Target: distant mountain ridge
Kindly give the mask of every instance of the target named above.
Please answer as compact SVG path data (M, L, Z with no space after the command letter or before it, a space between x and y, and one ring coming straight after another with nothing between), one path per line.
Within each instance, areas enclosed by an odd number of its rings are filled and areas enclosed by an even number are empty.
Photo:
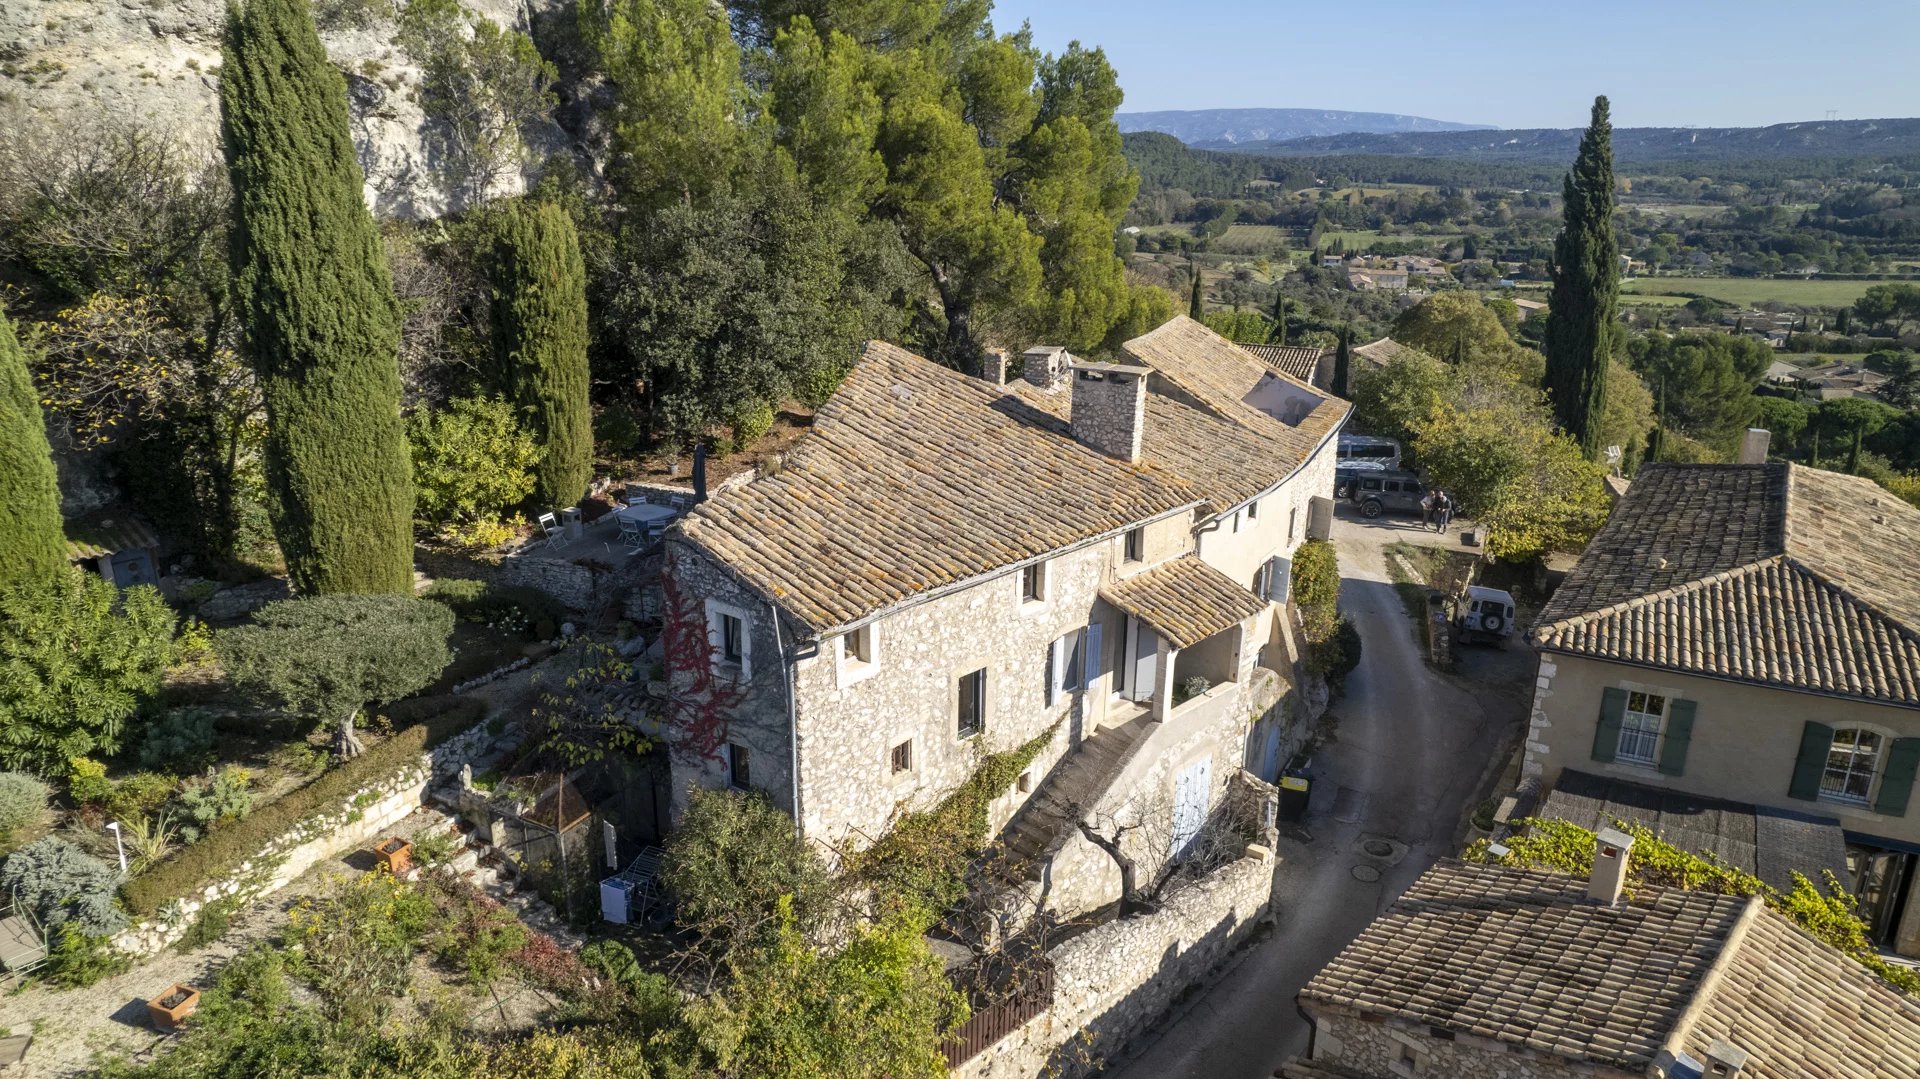
M1122 132L1160 131L1195 146L1229 146L1358 133L1438 132L1486 129L1488 125L1465 124L1399 114L1287 108L1241 108L1117 113L1116 119Z
M1771 158L1920 155L1920 118L1796 122L1749 128L1615 128L1612 138L1616 162L1741 160ZM1197 148L1282 157L1359 154L1501 161L1571 161L1583 130L1567 129L1499 129L1342 133L1255 142L1224 140L1188 144Z

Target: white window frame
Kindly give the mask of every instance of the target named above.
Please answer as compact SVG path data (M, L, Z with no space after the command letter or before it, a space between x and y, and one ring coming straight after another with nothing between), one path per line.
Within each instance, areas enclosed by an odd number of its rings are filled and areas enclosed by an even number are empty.
M1015 575L1015 580L1020 607L1023 611L1032 612L1044 609L1051 596L1051 560L1043 559L1022 567L1019 573ZM1026 582L1029 571L1035 575L1037 596L1031 597L1027 594Z
M972 670L964 671L955 676L950 684L954 709L949 727L956 741L968 741L982 736L988 724L988 696L991 679L991 668L983 666ZM977 679L978 689L976 704L976 725L972 731L963 731L960 727L961 715L959 689L963 681Z
M1883 761L1891 740L1885 731L1866 725L1835 725L1822 767L1818 800L1840 805L1870 809L1879 782ZM1864 794L1857 797L1845 792L1844 787L1847 778L1860 774L1859 764L1862 759L1858 741L1860 735L1869 735L1874 739L1875 747L1870 757L1866 757L1866 770L1867 786ZM1852 750L1848 751L1849 764L1841 771L1841 789L1830 789L1829 782L1834 773L1833 756L1843 734L1852 734L1855 739Z
M1629 690L1627 707L1623 711L1619 740L1616 746L1616 762L1657 768L1659 761L1660 741L1673 698L1668 695L1645 690ZM1636 743L1644 738L1647 747L1644 755L1628 750L1630 738ZM1650 710L1649 705L1658 701L1658 710ZM1639 698L1640 708L1634 708L1635 698Z
M752 674L752 617L747 610L713 599L708 599L705 604L709 648L710 668L717 675L728 675L740 682L750 681ZM728 616L740 622L740 657L737 662L725 658L724 620Z
M1086 631L1083 627L1076 627L1049 642L1046 665L1047 673L1045 703L1051 709L1069 698L1071 694L1084 688L1085 676L1085 662L1084 651Z
M1139 525L1124 532L1121 538L1123 564L1132 564L1143 563L1146 559L1146 548L1145 525Z
M839 635L836 639L835 650L836 671L839 687L845 688L873 676L880 668L878 623L871 622ZM855 646L864 642L866 658L860 658Z

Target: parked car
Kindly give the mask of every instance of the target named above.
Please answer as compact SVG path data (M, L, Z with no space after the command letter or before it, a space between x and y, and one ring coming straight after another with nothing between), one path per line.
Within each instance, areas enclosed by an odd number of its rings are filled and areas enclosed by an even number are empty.
M1376 462L1382 467L1396 471L1401 467L1402 447L1397 441L1386 437L1343 433L1337 438L1336 459L1338 465L1361 462Z
M1422 512L1422 504L1427 488L1418 475L1412 472L1391 470L1381 470L1376 472L1360 472L1349 486L1348 499L1358 506L1363 516L1374 519L1387 514L1420 516Z
M1349 498L1356 483L1363 476L1378 477L1388 469L1380 462L1362 460L1350 460L1336 463L1333 497L1340 499Z
M1471 585L1465 595L1454 598L1452 623L1456 640L1462 643L1471 643L1477 640L1498 644L1515 633L1516 609L1514 598L1506 591Z

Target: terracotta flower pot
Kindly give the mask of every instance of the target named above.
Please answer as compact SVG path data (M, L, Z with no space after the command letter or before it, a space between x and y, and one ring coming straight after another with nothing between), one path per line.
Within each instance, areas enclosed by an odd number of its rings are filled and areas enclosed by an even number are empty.
M156 1030L169 1031L177 1028L196 1010L200 997L200 991L183 983L176 983L161 994L148 1001L150 1023Z
M383 865L394 875L402 874L410 868L412 845L409 841L397 837L387 839L373 849Z

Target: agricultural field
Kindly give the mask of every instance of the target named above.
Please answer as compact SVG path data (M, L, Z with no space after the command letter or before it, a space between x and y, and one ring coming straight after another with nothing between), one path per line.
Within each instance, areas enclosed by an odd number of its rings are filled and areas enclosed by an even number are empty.
M1262 254L1278 255L1290 246L1290 241L1298 241L1305 235L1299 230L1292 230L1278 226L1235 223L1220 237L1214 240L1211 246L1214 250L1231 253Z
M1377 230L1350 230L1342 231L1330 230L1322 233L1321 246L1330 249L1337 239L1343 242L1346 252L1367 251L1375 242L1399 243L1406 242L1439 243L1451 244L1460 240L1464 234L1457 232L1418 233L1404 232L1384 234Z
M1811 306L1844 306L1854 302L1872 285L1881 282L1841 280L1811 280L1791 278L1675 277L1643 277L1627 279L1622 285L1623 294L1649 299L1681 293L1694 293L1742 306L1753 306L1768 301Z

